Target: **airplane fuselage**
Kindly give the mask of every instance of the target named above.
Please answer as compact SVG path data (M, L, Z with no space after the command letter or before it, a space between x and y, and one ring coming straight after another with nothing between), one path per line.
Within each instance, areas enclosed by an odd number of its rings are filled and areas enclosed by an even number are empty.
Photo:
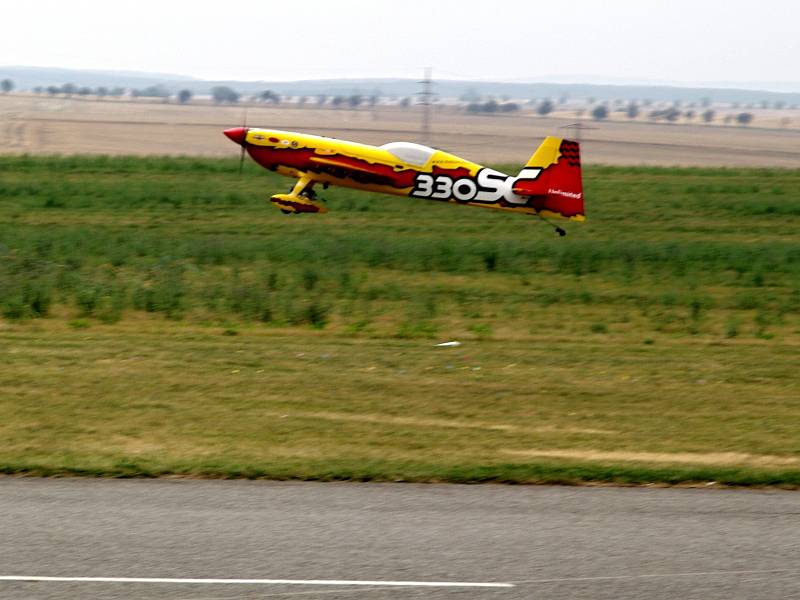
M228 137L242 146L255 162L267 169L299 180L290 194L276 194L271 200L286 212L324 212L324 207L315 201L313 193L308 193L315 184L339 186L400 196L419 198L533 214L542 213L544 196L522 195L514 193L514 185L519 180L534 181L541 172L541 168L525 168L516 178L440 150L406 142L395 142L377 146L295 132L255 128L236 128L224 131ZM557 215L581 220L583 215Z

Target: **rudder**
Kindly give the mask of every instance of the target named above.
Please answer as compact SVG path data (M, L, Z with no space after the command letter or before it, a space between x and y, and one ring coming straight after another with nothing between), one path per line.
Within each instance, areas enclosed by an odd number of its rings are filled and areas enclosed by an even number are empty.
M548 136L542 143L519 174L513 185L513 193L530 198L529 203L537 212L545 215L580 221L585 220L584 203L579 142Z

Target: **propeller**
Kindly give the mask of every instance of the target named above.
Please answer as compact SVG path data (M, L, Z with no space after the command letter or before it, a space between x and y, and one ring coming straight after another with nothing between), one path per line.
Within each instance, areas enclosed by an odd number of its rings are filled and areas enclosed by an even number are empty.
M245 157L246 147L247 116L247 107L244 107L243 120L242 126L245 130L245 135L242 141L241 146L239 168L238 172L240 177L243 171L243 166Z

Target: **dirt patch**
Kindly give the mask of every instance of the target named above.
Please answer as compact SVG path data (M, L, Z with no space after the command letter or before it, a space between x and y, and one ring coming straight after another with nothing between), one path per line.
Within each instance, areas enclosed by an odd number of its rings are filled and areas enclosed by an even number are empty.
M294 412L281 414L280 417L309 418L345 422L368 423L416 427L471 429L537 434L544 433L615 435L615 431L592 428L562 427L545 426L537 427L527 427L505 424L498 424L482 422L462 422L449 419L424 418L369 414L353 414L329 412Z
M700 465L729 466L779 466L783 467L800 465L800 458L783 456L767 455L755 455L746 453L732 452L702 453L671 453L581 450L509 450L501 451L505 454L521 458L555 458L598 461L622 461Z
M14 94L0 96L0 152L43 154L63 153L155 155L177 154L235 157L238 151L222 133L223 129L240 124L244 113L241 106L181 105L145 102L99 101L42 97ZM751 166L796 168L800 161L800 129L775 128L775 122L758 116L756 122L766 127L740 127L686 123L669 124L619 118L593 124L583 137L583 162L625 165ZM431 144L477 162L524 163L545 135L566 135L574 130L563 129L577 119L570 111L542 117L526 112L510 115L478 116L441 108L434 111ZM381 107L378 111L286 106L274 107L249 106L247 122L253 126L307 132L379 145L394 140L420 141L421 112L415 108Z

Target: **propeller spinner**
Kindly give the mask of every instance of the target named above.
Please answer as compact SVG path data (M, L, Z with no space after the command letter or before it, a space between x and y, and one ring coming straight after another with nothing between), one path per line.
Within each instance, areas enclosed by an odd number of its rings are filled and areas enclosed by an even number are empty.
M224 134L230 139L241 146L239 169L239 173L241 174L243 166L246 148L246 138L249 128L247 127L236 127L224 131Z

